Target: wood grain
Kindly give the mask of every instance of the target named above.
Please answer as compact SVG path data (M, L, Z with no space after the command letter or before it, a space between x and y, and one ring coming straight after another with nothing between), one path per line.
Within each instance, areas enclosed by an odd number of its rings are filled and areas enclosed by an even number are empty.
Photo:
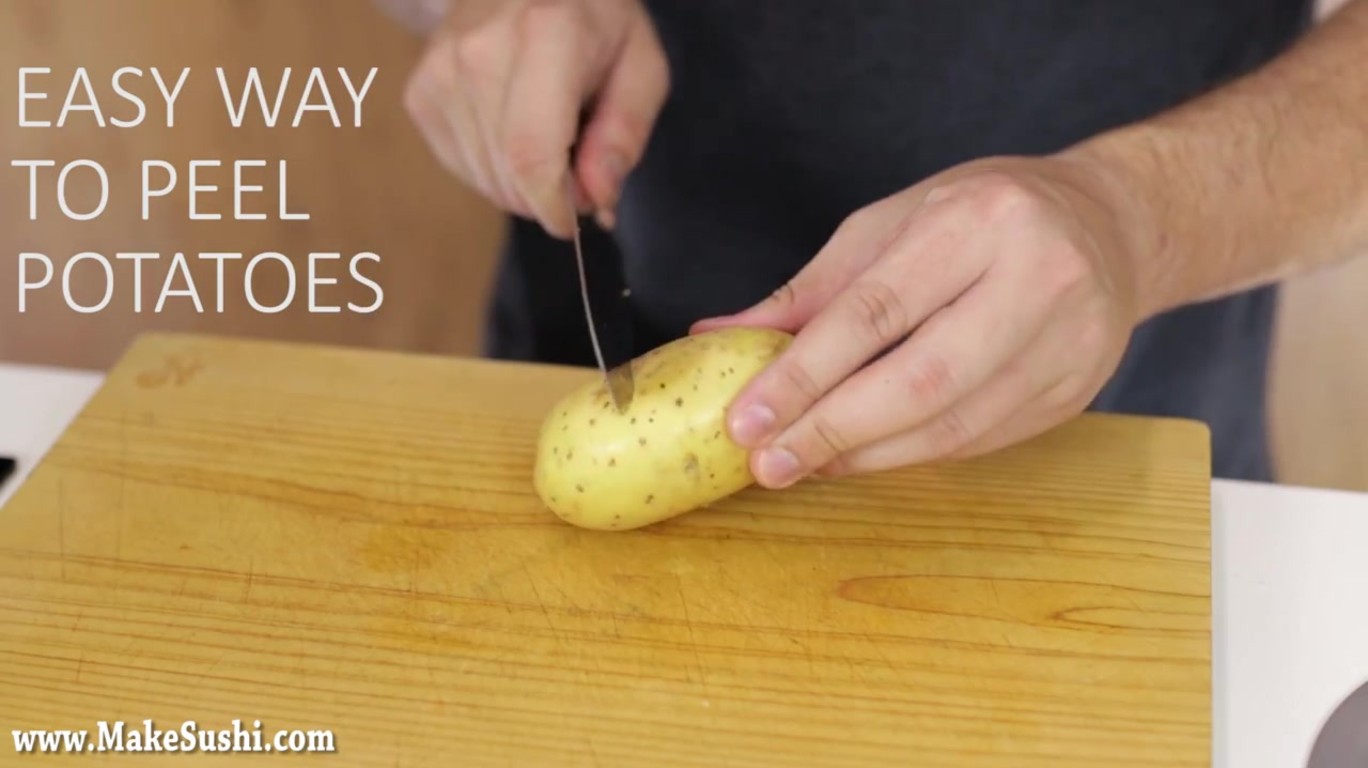
M769 491L753 488L711 508L636 532L594 534L557 521L530 491L532 445L543 410L590 371L175 335L144 337L0 516L0 728L94 728L98 719L223 728L234 718L262 721L263 729L332 729L335 755L253 755L252 765L415 766L574 765L653 766L1209 766L1211 732L1209 459L1207 430L1191 422L1088 415L1026 444L982 459ZM82 755L71 763L97 766L105 755Z
M35 295L27 313L19 315L12 298L0 305L0 360L106 369L135 335L146 330L198 331L424 352L470 354L477 350L502 221L490 205L439 169L402 108L401 91L423 43L377 12L370 0L195 0L124 0L97 4L83 0L8 0L0 5L0 73L0 103L16 104L18 66L51 65L58 71L47 84L60 93L73 67L86 65L110 108L127 109L108 92L107 76L120 66L192 67L197 80L181 95L174 130L153 119L134 130L102 129L79 117L60 131L19 129L15 112L0 122L0 143L11 158L95 159L108 168L116 191L110 212L91 222L69 222L49 211L38 221L27 220L25 175L9 171L0 181L0 262L0 297L17 295L17 254L28 249L49 253L59 267L80 250L160 252L238 249L248 253L280 249L303 267L307 250L375 250L385 261L375 275L388 291L385 306L377 315L309 314L296 308L274 316L254 312L230 291L226 312L198 314L186 298L172 299L161 314L132 312L128 263L120 262L118 303L98 315L80 315L67 308L58 289ZM1280 482L1368 491L1368 444L1359 438L1368 419L1368 357L1361 330L1368 316L1361 298L1368 289L1368 257L1355 264L1288 281L1278 319L1278 342L1271 363L1270 426ZM189 221L183 213L141 221L136 210L140 160L167 159L184 171L191 158L284 158L290 162L290 198L313 214L312 222ZM228 129L212 83L212 68L221 65L236 70L254 64L271 77L287 66L381 67L370 92L364 128L338 130L312 122L296 130ZM103 284L97 271L77 271L73 290L84 302L96 299ZM212 264L197 264L193 277L207 297L214 278ZM1330 17L1346 0L1317 0L1317 21ZM345 283L326 289L326 296L368 300ZM280 297L279 275L262 274L263 295ZM167 201L170 214L186 209L184 185ZM148 276L153 301L165 271L164 266ZM218 209L226 202L226 192L203 196Z

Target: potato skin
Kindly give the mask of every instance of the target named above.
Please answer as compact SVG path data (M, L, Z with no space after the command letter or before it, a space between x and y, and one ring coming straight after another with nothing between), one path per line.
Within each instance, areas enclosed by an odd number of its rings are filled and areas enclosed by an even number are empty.
M674 340L632 360L636 391L628 411L618 414L602 381L597 379L567 394L549 411L540 431L534 470L534 487L539 497L559 518L573 525L594 530L629 530L656 523L722 499L754 483L746 451L730 439L725 424L726 410L742 388L792 342L791 334L766 328L724 328Z

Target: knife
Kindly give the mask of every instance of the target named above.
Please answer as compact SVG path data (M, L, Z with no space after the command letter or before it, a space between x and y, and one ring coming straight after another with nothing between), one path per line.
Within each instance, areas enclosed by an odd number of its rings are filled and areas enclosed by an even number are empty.
M629 340L630 319L623 305L628 295L627 290L613 291L611 285L600 281L596 275L593 284L597 300L591 298L591 286L582 243L578 211L576 205L572 178L570 178L566 191L573 222L573 241L584 313L597 364L614 407L620 413L626 412L632 401L635 387L632 366L632 352ZM604 311L609 323L606 329L613 331L615 340L620 342L615 349L614 364L610 367L600 337L599 326L594 317L594 304Z

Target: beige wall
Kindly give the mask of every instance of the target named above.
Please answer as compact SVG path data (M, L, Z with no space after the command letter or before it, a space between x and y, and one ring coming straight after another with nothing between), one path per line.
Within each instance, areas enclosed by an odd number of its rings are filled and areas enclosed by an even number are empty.
M0 269L0 359L103 368L115 360L131 337L144 328L187 329L454 353L473 352L500 218L432 163L401 107L401 86L418 52L417 43L361 0L120 0L2 0L0 9L0 103L6 104L0 140L9 158L96 159L107 168L113 191L106 213L92 222L68 222L50 204L37 221L28 221L24 172L6 167L0 193L0 242L7 264L24 250L47 251L58 265L82 250L161 252L168 261L176 251L280 251L306 269L308 252L374 250L383 261L368 274L387 291L378 314L308 314L303 306L278 316L252 312L241 297L241 262L225 313L197 315L188 299L172 300L163 316L133 314L130 283L121 284L114 297L121 304L94 315L78 315L67 308L58 290L36 294L25 315L15 313L16 269ZM220 64L236 72L254 64L275 79L284 67L345 66L362 82L369 67L380 67L368 94L363 128L332 129L313 116L303 129L230 127L213 69ZM193 68L176 107L176 126L168 129L148 78L149 120L135 129L97 128L86 114L72 113L72 124L61 130L19 129L15 110L18 66L52 65L46 84L59 105L76 64L88 67L103 104L118 116L130 116L132 108L115 101L108 80L119 66L163 67L173 80L184 65ZM190 221L187 210L188 161L200 159L286 159L290 211L308 210L311 221ZM139 221L138 189L142 159L164 159L180 169L179 193L167 197L153 221ZM320 301L371 303L374 294L350 281L319 289ZM222 188L199 199L231 217L230 172L204 180ZM284 298L283 272L259 272L263 304ZM203 296L213 296L213 263L192 273ZM143 293L154 303L166 266L149 272ZM99 286L83 280L76 296L91 304L99 299ZM304 72L295 72L291 96L302 93ZM53 201L51 173L41 189ZM344 106L345 91L338 87L334 98ZM267 195L277 188L268 172ZM118 278L132 280L130 264ZM255 198L274 210L270 196ZM76 196L93 205L93 195Z
M1283 293L1282 309L1275 341L1275 362L1270 375L1273 444L1281 481L1289 483L1368 491L1368 391L1368 301L1368 254L1351 262L1323 270L1291 282ZM1350 0L1318 0L1318 16L1324 20Z
M1283 292L1283 304L1275 345L1275 364L1271 373L1273 446L1283 482L1368 491L1368 301L1368 257L1359 259L1295 281Z
M93 222L68 222L50 212L36 223L25 219L23 176L8 167L0 191L0 246L7 255L30 249L49 252L59 264L79 250L181 252L280 250L301 261L310 250L368 249L382 254L383 269L372 273L388 292L379 315L261 315L232 300L225 315L198 315L181 299L164 316L136 315L125 307L86 317L69 312L56 291L46 291L19 317L10 297L0 304L0 359L102 368L115 360L131 337L145 328L186 329L472 355L499 227L499 216L433 165L401 107L402 83L418 52L418 43L378 14L366 0L120 0L0 0L0 103L15 104L16 69L24 64L87 65L98 84L120 66L193 67L192 77L212 78L214 66L257 65L272 75L282 67L345 66L360 74L373 65L381 68L367 98L366 125L361 129L227 129L212 79L185 86L173 130L151 124L129 131L76 125L59 131L17 129L11 105L0 123L0 143L11 157L65 160L92 156L108 167L116 193L106 214ZM1368 259L1302 279L1289 287L1278 339L1274 416L1277 451L1287 482L1368 489L1368 452L1357 437L1368 433L1368 309ZM310 222L190 222L184 214L185 195L170 197L180 212L148 223L137 220L138 162L148 157L178 164L199 158L286 158L290 165L289 198L314 216ZM15 270L0 270L0 296L15 296ZM331 290L333 299L369 301L366 292ZM211 285L212 268L195 272L197 286ZM147 293L153 297L164 273L156 272ZM58 91L67 82L59 71L51 80ZM126 302L132 294L121 288L115 297ZM270 281L259 281L264 293L273 295ZM1326 12L1344 0L1325 0ZM222 206L223 194L204 199ZM88 284L77 296L91 298Z

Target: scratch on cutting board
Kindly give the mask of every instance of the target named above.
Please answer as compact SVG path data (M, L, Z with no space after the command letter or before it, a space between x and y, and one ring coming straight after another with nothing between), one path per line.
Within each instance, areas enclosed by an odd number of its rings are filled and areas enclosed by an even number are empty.
M585 734L585 741L589 749L589 752L595 766L600 766L602 763L594 742L593 736L590 734Z
M412 553L412 558L409 571L409 592L416 595L418 592L418 578L421 565L422 552L416 549Z
M558 644L563 642L555 625L551 618L549 610L545 603L541 594L537 587L535 578L528 567L524 564L523 569L538 606L549 630Z
M58 537L60 558L59 563L60 575L63 582L67 581L66 566L65 535L64 519L66 507L65 484L65 478L60 478L58 484L58 519L59 533Z
M214 660L205 671L200 674L199 681L202 683L209 680L222 663L228 654L228 650L223 650L216 656Z
M703 662L694 633L694 629L687 598L683 590L682 579L675 574L677 593L682 605L686 627L688 632L690 647L693 653L699 682L706 697L710 699L712 698L709 688L706 669Z
M118 482L119 491L114 502L115 520L114 556L116 560L122 560L122 533L126 510L124 503L124 491L126 479L121 475Z
M247 572L247 579L241 601L244 605L250 603L250 594L253 586L255 573L255 559L253 555L249 560Z

